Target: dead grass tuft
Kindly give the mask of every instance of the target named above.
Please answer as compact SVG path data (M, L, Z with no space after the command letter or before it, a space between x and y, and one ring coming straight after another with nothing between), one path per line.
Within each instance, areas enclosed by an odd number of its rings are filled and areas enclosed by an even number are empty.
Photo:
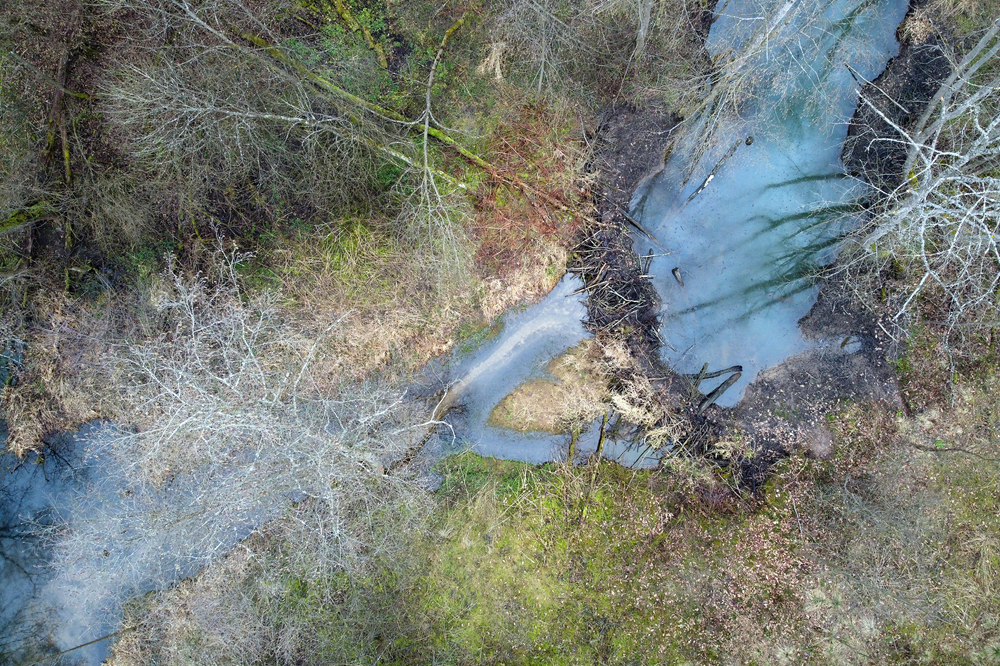
M601 362L600 353L593 341L588 340L551 361L546 369L556 380L534 380L524 383L507 396L494 408L489 420L491 424L522 432L543 431L557 434L577 431L608 410L607 373Z

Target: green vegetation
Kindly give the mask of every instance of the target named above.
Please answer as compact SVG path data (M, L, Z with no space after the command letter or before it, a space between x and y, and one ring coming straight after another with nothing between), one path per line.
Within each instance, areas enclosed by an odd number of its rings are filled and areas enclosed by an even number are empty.
M231 550L198 553L213 562L198 576L129 601L111 664L192 664L1000 664L1000 394L997 375L996 133L997 35L991 3L927 3L903 28L916 33L948 20L962 74L943 89L956 116L929 116L917 124L906 187L888 196L848 268L863 302L899 321L898 375L905 404L843 404L825 418L834 441L831 460L805 458L794 445L756 494L740 486L740 468L755 455L743 434L694 425L640 373L640 363L621 340L599 339L551 381L512 396L497 418L522 428L566 431L611 409L653 442L698 440L702 455L677 455L657 471L634 471L601 461L536 467L461 454L438 463L442 484L433 494L420 489L406 465L429 424L398 388L428 359L499 334L498 314L544 293L563 274L575 234L592 219L594 133L604 106L634 103L673 112L694 108L711 65L700 44L704 4L679 0L431 3L396 0L46 0L0 6L0 313L2 409L14 451L42 450L47 435L98 417L129 424L105 445L139 488L130 517L151 535L184 534L183 544L225 542L182 504L148 505L179 476L211 466L220 473L202 495L219 513L251 512L260 497L297 497L294 507ZM94 506L92 524L60 536L66 552L91 552L110 537L113 519ZM110 564L90 584L107 584L121 572ZM774 413L790 421L803 415L790 401ZM957 220L973 220L975 233L958 234Z
M1000 561L998 557L1000 462L997 457L995 376L963 378L955 410L934 410L912 422L888 406L857 405L831 417L837 455L829 461L793 457L780 465L760 498L728 499L710 484L697 485L693 494L678 473L633 472L605 463L576 468L492 463L466 455L447 463L433 528L431 565L418 584L419 604L442 663L485 663L1000 664Z
M574 468L558 463L539 467L463 454L446 460L437 467L444 477L423 531L408 538L407 555L350 582L340 577L307 585L294 578L278 589L296 603L291 618L308 609L311 625L329 632L326 651L309 663L344 663L368 654L391 664L426 663L429 654L440 664L873 664L1000 664L1000 461L995 457L999 408L995 376L962 378L957 406L947 414L935 409L912 421L887 405L854 405L830 416L837 455L826 461L795 456L782 462L760 496L736 498L711 479L694 480L677 471L633 471L602 461ZM202 645L194 635L181 632L155 648L168 652L177 641ZM188 594L184 585L161 601ZM345 634L346 622L362 623Z

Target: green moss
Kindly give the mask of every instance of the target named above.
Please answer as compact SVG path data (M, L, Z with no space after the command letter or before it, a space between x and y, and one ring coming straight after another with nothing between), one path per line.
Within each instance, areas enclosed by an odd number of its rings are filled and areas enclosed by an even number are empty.
M4 218L0 220L0 233L9 231L16 228L24 225L40 217L51 213L53 209L49 203L43 201L15 211L9 214Z
M459 495L466 497L476 494L489 482L496 483L496 490L503 499L519 492L525 484L529 483L529 470L534 481L533 466L528 464L491 458L485 458L468 452L455 456L448 457L437 465L436 469L446 477L438 492L439 496L447 498L457 499Z
M647 471L635 472L610 464L578 468L550 465L539 468L464 454L440 464L446 479L439 494L447 507L433 530L438 536L431 550L431 564L416 600L420 615L427 617L440 664L477 663L483 654L505 654L503 664L579 664L602 663L677 663L682 657L694 661L705 654L685 641L693 626L705 623L702 597L677 595L690 575L719 574L728 564L727 559L739 521L722 515L706 519L712 535L709 549L678 563L676 541L668 548L669 503L651 489L660 477ZM684 537L702 534L699 528ZM683 523L682 531L696 525Z
M503 319L497 319L491 322L480 319L472 319L461 322L455 332L456 354L468 354L486 342L497 337L503 331Z

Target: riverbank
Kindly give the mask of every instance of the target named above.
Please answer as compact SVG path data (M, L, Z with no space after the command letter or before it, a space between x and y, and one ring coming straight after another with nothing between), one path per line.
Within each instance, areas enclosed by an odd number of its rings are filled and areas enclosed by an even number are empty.
M614 51L615 66L593 73L569 68L547 91L581 106L539 102L530 91L551 83L536 66L530 44L519 43L516 60L478 32L463 43L464 13L413 3L405 8L411 44L443 58L444 36L461 57L442 61L443 88L417 87L414 118L433 90L462 149L504 169L478 171L451 145L432 152L431 182L477 184L477 196L423 209L448 217L400 217L399 202L425 191L407 170L380 170L370 205L297 222L259 187L216 190L228 217L169 220L180 248L166 266L136 250L142 289L98 289L103 271L83 269L81 254L47 255L44 301L32 290L32 335L19 391L26 422L50 426L40 411L58 396L105 396L130 425L110 445L124 467L112 494L130 511L127 531L101 506L80 512L87 519L59 533L72 558L97 562L98 581L141 570L129 557L129 542L142 545L145 564L163 564L157 543L207 564L194 577L176 581L170 565L154 591L128 600L111 664L539 663L994 663L998 637L997 397L992 337L978 364L950 368L933 335L915 335L888 366L878 326L827 294L808 329L826 343L807 364L798 359L761 376L748 394L760 409L695 411L702 397L658 366L640 245L633 248L621 207L636 182L662 159L678 107L625 106L603 123L606 146L597 145L574 85L613 93L625 86L634 46ZM434 355L496 335L495 316L513 303L538 299L559 277L577 225L595 254L571 264L594 284L614 277L620 301L594 287L590 324L597 336L599 365L568 356L553 371L588 420L612 407L661 441L694 444L655 471L635 471L594 459L579 465L514 463L464 454L441 462L442 486L428 495L407 468L386 471L436 419L392 388ZM283 517L260 526L231 550L232 516L255 516L261 498L275 499ZM299 23L286 52L339 75ZM323 33L361 60L380 68L370 41L341 27ZM579 35L620 35L618 16L581 16ZM503 37L548 25L545 12L527 19L506 13ZM466 231L468 244L421 244L441 228ZM530 391L499 417L515 421L539 399ZM573 368L610 385L609 392L565 380ZM225 253L198 236L199 226L224 229ZM374 41L390 39L368 12L361 21ZM390 86L368 103L388 104L407 95ZM574 41L543 31L570 58ZM133 337L100 337L122 321ZM410 75L438 66L436 59L411 63ZM563 427L551 418L529 422L544 430ZM908 402L895 402L896 373ZM459 247L468 264L439 251ZM587 161L606 175L595 185ZM598 219L586 221L593 195ZM235 249L260 252L236 261Z

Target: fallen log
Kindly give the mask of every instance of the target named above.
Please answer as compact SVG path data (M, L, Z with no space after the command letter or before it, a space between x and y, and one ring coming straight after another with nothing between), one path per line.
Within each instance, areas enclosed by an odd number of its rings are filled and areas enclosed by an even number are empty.
M619 210L625 219L633 225L638 230L647 236L651 241L658 242L654 235L650 232L627 212L623 208L619 207Z
M698 410L698 415L701 415L725 393L741 376L742 372L736 372L704 398L699 405Z
M698 383L706 379L716 378L725 374L736 372L742 372L743 369L741 365L737 365L721 370L708 373L707 370L708 364L705 365L700 373L685 374L681 375L683 377L697 379Z

